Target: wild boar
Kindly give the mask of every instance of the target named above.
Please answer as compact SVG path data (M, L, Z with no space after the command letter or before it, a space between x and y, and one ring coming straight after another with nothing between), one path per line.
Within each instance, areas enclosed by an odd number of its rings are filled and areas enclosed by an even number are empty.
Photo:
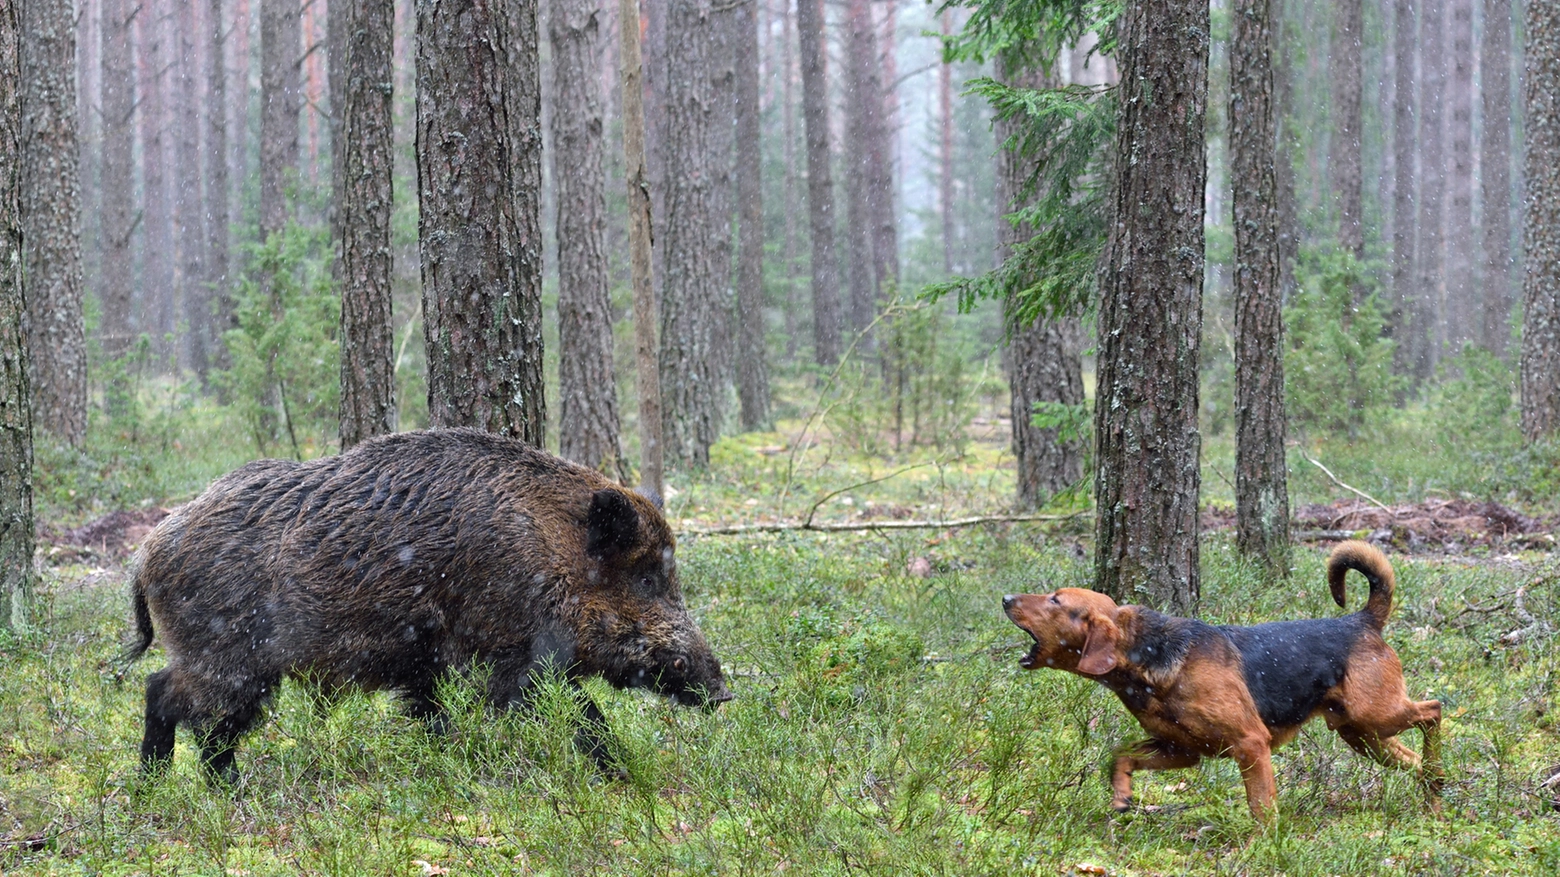
M618 688L642 687L708 709L731 698L718 661L683 603L675 557L675 539L656 504L592 471L509 439L472 429L408 432L370 440L338 456L302 463L272 460L253 462L219 479L150 532L132 566L132 598L137 635L127 654L132 661L160 636L169 664L147 678L142 768L154 773L170 761L179 723L195 731L208 776L234 781L234 743L259 718L283 677L305 678L329 691L351 688L400 692L410 713L438 725L442 718L436 690L440 679L484 662L491 668L485 697L497 709L525 703L534 671L551 662L574 684L586 717L576 742L605 769L612 769L602 713L577 684L582 678L599 675Z

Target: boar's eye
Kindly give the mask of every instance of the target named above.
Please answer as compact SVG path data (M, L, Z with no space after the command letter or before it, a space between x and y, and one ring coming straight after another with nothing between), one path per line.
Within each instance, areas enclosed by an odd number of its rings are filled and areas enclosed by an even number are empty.
M653 594L656 590L656 582L654 576L649 574L645 574L640 577L638 581L638 586L641 591L648 594Z
M676 672L681 673L686 670L686 662L684 658L679 656L672 662L672 669Z

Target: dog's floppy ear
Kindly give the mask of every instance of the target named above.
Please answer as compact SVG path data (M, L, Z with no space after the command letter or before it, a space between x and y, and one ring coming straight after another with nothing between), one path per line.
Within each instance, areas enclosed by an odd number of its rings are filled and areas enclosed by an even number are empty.
M1118 662L1116 647L1120 636L1120 630L1110 618L1098 613L1091 613L1087 622L1087 633L1081 656L1077 666L1077 672L1084 675L1096 676L1104 674L1114 669Z

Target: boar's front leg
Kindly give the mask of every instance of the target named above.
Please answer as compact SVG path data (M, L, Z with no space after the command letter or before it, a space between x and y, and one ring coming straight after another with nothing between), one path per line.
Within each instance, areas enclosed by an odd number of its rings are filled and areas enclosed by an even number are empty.
M186 716L177 693L170 684L174 668L166 668L148 676L146 684L145 728L140 756L142 773L153 774L163 772L171 761L174 749L176 725Z
M575 731L575 745L592 760L603 775L620 780L627 780L630 776L621 761L613 751L615 741L612 735L605 716L593 698L578 683L571 683L571 691L583 714L581 726Z

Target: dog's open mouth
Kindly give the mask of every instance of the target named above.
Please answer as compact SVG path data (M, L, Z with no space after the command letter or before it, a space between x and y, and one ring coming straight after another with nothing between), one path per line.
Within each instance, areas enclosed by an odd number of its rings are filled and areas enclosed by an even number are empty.
M1019 667L1029 670L1035 669L1040 665L1041 657L1041 645L1037 638L1028 652L1018 660ZM1031 633L1032 638L1035 636Z

